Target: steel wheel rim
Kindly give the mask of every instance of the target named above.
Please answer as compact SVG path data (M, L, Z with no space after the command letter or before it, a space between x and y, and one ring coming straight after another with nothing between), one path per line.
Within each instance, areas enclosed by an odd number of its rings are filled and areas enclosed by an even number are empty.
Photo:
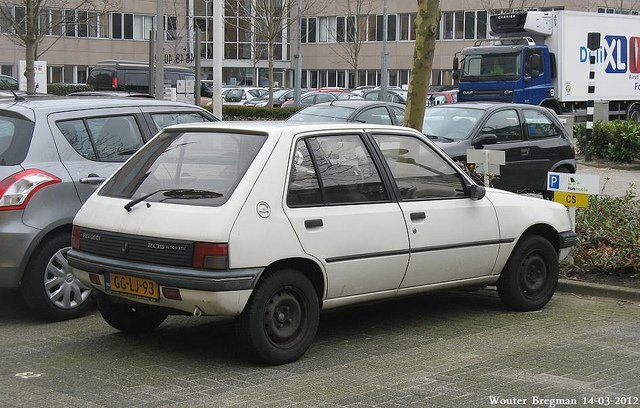
M272 295L266 305L264 312L264 329L268 339L274 345L281 348L287 348L293 346L301 339L307 319L308 312L304 304L304 296L294 288L290 287L286 287L278 290Z
M72 273L67 260L67 253L71 247L65 247L54 254L47 264L44 277L44 287L46 295L50 302L61 309L70 310L78 307L88 299L92 291L79 281Z
M535 252L528 255L521 264L519 273L521 290L527 297L535 297L545 290L546 285L548 278L548 268L544 257L539 253Z

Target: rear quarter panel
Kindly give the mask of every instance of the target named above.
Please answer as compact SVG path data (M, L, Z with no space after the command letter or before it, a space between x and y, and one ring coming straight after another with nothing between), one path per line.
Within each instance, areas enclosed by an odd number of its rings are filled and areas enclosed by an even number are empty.
M296 257L308 257L304 252L296 235L284 211L284 198L286 193L291 146L291 138L281 138L271 153L267 163L255 177L253 187L245 202L233 227L229 242L231 267L264 267L278 260Z

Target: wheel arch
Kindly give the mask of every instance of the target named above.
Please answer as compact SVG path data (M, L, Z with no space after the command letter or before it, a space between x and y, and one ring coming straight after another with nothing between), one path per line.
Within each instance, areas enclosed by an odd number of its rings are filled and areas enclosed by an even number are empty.
M259 281L279 270L286 269L294 269L300 272L310 280L317 294L319 303L321 306L325 291L325 281L324 274L321 267L313 260L306 258L296 257L298 258L289 258L276 261L265 268L264 272L260 276Z
M68 223L63 223L65 224L57 225L50 229L45 231L41 231L37 239L34 239L24 257L21 263L20 268L20 281L21 283L24 276L25 271L35 252L46 240L55 235L65 233L71 235L72 229L72 224ZM71 242L68 243L71 245Z
M553 227L547 224L535 224L526 229L523 233L518 240L519 243L523 238L527 236L536 235L541 237L549 241L556 251L559 252L560 248L560 238L557 230Z

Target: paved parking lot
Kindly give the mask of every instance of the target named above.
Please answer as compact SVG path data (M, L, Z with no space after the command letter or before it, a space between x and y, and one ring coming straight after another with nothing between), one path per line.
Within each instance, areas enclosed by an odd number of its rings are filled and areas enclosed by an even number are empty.
M37 323L26 312L17 293L0 291L0 407L128 407L132 406L223 407L293 406L322 407L467 407L640 406L640 303L557 293L545 310L529 313L516 313L505 310L494 291L489 289L474 293L448 293L356 307L322 315L317 339L307 354L299 362L277 367L258 366L245 358L234 337L233 324L211 318L171 317L153 334L134 337L121 334L107 326L97 312L76 320L57 323Z

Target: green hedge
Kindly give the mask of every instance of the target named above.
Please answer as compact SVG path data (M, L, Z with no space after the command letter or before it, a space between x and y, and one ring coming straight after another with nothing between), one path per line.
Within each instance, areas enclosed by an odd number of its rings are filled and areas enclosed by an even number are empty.
M285 120L300 109L299 107L287 107L283 108L277 107L272 108L262 107L249 107L229 105L223 105L222 112L223 120L230 121L238 120L242 121L261 120ZM208 105L204 107L211 111L213 106Z
M88 85L82 84L59 84L53 83L51 84L47 84L47 93L54 95L65 96L69 94L69 93L87 91L91 91L92 87Z
M640 123L631 121L626 121L614 120L616 121L606 122L598 121L594 123L591 137L589 143L589 150L592 157L604 159L616 162L633 162L636 158L640 158ZM578 124L574 126L574 136L576 143L576 148L579 153L584 154L586 128L586 124Z
M576 232L578 232L578 241L572 252L574 260L573 268L596 273L612 273L630 275L640 273L640 201L631 191L622 197L598 196L589 196L589 208L579 208L576 213Z

